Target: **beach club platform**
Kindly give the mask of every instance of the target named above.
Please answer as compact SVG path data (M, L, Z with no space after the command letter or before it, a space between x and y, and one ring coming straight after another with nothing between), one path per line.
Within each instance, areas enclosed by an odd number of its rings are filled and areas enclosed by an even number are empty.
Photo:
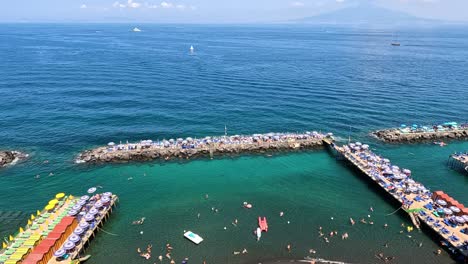
M377 185L376 186L387 194L408 213L414 225L418 228L422 224L430 230L448 246L455 255L468 260L468 208L451 197L442 191L438 191L432 192L422 184L412 179L410 169L401 169L395 165L388 159L381 157L370 150L368 145L357 142L341 146L341 147L333 143L329 144L330 148L339 156L348 161L369 180Z
M467 173L468 173L468 151L464 152L466 153L458 153L452 154L449 158L448 163L449 167L456 169L458 169Z
M8 241L3 243L3 248L0 252L0 263L9 264L35 264L58 263L63 264L76 263L80 263L80 255L85 249L90 241L99 229L109 217L113 208L116 204L118 197L110 192L106 192L101 194L94 194L97 189L93 187L88 190L88 195L77 197L63 193L59 193L51 200L48 203L43 210L31 215L26 226L20 228L17 234L9 236Z

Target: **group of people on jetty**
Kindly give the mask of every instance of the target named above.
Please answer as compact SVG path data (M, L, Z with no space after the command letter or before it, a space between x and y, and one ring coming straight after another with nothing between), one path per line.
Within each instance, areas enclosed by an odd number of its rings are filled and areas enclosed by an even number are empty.
M407 124L401 124L399 130L403 133L419 133L432 132L436 132L455 131L461 129L467 129L468 127L468 123L460 124L456 122L444 122L446 123L428 126L413 124L410 126L405 125Z
M181 138L157 141L149 140L143 140L138 143L129 143L123 144L121 143L117 145L113 142L109 142L106 149L108 152L119 151L145 149L164 149L162 148L193 149L202 148L214 145L216 146L221 145L238 145L242 144L246 145L251 144L257 144L265 142L286 142L293 139L298 140L323 139L324 135L316 131L310 132L308 131L304 133L270 133L264 134L242 135L224 136L197 138L188 137L184 139Z

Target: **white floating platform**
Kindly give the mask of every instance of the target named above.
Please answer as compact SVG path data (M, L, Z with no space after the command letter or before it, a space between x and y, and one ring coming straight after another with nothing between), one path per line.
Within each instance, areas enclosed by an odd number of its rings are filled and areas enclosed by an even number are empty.
M188 232L184 233L184 237L188 239L194 243L198 245L199 244L203 241L203 238L196 234L190 231L186 231Z

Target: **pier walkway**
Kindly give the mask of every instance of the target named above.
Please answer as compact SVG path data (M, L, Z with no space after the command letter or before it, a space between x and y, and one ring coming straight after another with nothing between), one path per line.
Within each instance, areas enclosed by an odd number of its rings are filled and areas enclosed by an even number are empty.
M468 259L468 208L452 199L448 199L448 195L442 196L437 195L443 192L431 192L422 184L415 181L411 176L411 171L407 169L401 169L397 166L392 164L389 160L379 156L370 151L368 145L357 142L342 146L331 144L330 147L352 164L370 180L386 193L392 197L410 216L416 227L419 227L419 223L423 224L445 241L461 255Z

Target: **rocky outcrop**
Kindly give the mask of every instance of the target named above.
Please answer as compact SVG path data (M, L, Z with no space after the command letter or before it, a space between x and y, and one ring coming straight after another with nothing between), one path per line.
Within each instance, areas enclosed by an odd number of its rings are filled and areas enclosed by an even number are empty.
M187 149L179 148L166 148L162 147L148 148L143 148L132 150L126 150L108 151L106 147L102 147L91 150L86 150L79 155L76 160L77 163L89 163L93 164L100 163L122 163L131 161L172 160L176 159L187 160L198 158L212 158L216 156L235 156L243 154L258 154L283 151L296 151L308 149L318 149L324 146L323 140L319 138L310 138L310 139L287 141L279 141L232 145L222 144L211 145L200 148L191 148Z
M419 142L439 140L444 139L448 139L459 140L468 139L468 128L462 129L446 131L426 132L408 132L404 133L397 129L392 129L380 130L370 133L379 139L386 142L391 143L414 143Z
M18 161L24 159L28 157L28 155L18 151L0 151L0 167L3 167L14 164Z

